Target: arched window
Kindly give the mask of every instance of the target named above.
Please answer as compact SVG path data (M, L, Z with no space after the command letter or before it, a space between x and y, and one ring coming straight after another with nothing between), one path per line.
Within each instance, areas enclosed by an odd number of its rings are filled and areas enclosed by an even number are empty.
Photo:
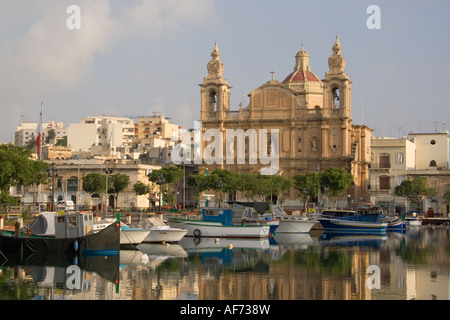
M335 87L332 89L333 107L334 108L339 108L340 104L340 92L339 88Z
M217 97L216 92L212 91L209 94L210 112L214 112L217 111Z
M435 160L431 160L429 166L432 167L436 167L437 165L436 161Z

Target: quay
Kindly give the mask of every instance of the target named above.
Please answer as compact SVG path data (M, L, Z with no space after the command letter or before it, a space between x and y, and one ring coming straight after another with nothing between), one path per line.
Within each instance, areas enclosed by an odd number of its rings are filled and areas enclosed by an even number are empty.
M450 226L450 218L440 217L423 217L422 220L422 225L437 225Z

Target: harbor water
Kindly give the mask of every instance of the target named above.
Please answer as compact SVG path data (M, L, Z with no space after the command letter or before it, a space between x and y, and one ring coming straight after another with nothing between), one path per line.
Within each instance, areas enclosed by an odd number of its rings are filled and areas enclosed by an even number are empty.
M327 234L313 229L309 234L275 234L273 238L257 240L201 238L184 237L179 244L141 244L137 250L121 250L118 256L76 258L68 257L32 257L19 264L0 254L0 300L198 300L250 300L254 301L307 300L450 300L450 227L423 226L409 229L404 233L392 232L382 235Z

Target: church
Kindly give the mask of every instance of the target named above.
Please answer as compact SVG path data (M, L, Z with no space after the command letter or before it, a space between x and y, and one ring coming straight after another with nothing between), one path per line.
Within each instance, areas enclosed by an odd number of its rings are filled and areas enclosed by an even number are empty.
M321 171L329 167L343 168L355 178L346 195L341 195L341 203L346 201L354 203L367 200L369 175L370 149L373 130L364 125L352 124L351 111L351 88L352 82L345 70L346 62L337 36L328 61L329 70L322 79L312 72L309 63L310 58L303 46L295 56L295 62L293 70L281 83L273 78L249 93L249 106L240 105L238 110L230 110L230 100L231 88L224 76L224 65L220 59L221 56L216 42L211 55L212 59L207 64L208 75L200 85L201 97L201 110L200 119L202 132L214 129L222 134L223 151L231 148L236 150L236 144L228 144L226 133L252 130L258 137L262 138L261 132L265 132L267 149L257 147L259 153L263 150L269 154L276 149L277 165L272 174L279 174L289 178L312 171ZM199 170L213 172L216 168L233 170L238 173L248 172L258 174L267 164L251 162L249 158L252 146L247 142L245 153L247 162L231 161L209 164L203 163ZM300 204L299 191L292 188L283 197L285 205L295 206ZM202 138L202 150L208 147L209 142Z

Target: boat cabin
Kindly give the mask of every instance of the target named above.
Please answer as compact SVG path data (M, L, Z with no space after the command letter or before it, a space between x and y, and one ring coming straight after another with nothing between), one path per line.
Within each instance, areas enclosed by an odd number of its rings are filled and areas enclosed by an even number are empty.
M203 210L202 208L203 221L212 222L217 222L221 223L226 226L231 226L233 223L233 211L232 209L222 208L204 208Z
M69 214L55 215L54 219L55 234L55 238L73 238L80 237L94 233L93 228L93 215L91 212L83 213L78 212Z

